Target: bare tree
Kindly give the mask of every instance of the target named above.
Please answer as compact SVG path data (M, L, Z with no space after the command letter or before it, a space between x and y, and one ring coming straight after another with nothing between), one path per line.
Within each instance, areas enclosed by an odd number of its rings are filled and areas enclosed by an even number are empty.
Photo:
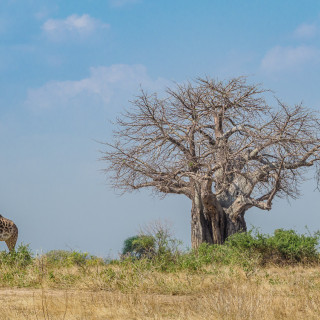
M248 209L255 207L265 210L270 210L275 197L289 197L296 198L299 194L299 185L305 179L307 168L320 163L320 123L315 113L299 105L289 107L277 99L277 108L273 108L264 101L265 90L261 89L259 85L248 85L246 78L241 77L225 82L215 81L209 78L199 79L194 82L176 86L175 90L167 89L165 98L160 98L155 94L149 95L143 91L132 103L132 108L124 113L117 121L117 127L114 132L114 142L106 143L107 148L103 158L107 163L106 171L113 186L124 191L129 191L149 187L162 194L172 193L185 195L192 201L191 218L192 247L196 248L203 242L222 244L229 235L246 230L244 215Z

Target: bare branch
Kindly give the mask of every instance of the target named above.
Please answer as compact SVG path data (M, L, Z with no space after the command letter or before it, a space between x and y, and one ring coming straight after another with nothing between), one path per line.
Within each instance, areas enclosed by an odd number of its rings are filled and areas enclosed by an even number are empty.
M215 81L209 78L199 79L192 83L178 84L175 89L167 89L165 97L160 99L156 94L148 95L143 91L132 103L132 109L125 112L117 122L117 128L114 132L114 141L106 144L103 160L108 164L106 171L109 175L111 185L126 191L149 187L160 193L172 193L183 194L192 199L197 187L206 185L206 191L215 195L222 208L232 216L236 216L253 206L269 211L275 197L297 197L299 193L299 186L304 181L306 169L313 166L320 167L320 123L317 114L300 105L289 107L277 99L277 109L265 103L264 96L266 91L257 85L249 85L246 78L242 77L225 82Z

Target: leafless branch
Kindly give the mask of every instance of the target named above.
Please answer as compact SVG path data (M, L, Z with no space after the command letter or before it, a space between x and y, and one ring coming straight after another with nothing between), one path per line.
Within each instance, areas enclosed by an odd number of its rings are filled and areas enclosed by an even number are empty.
M257 85L248 85L246 78L241 77L225 82L215 81L209 78L199 79L192 83L177 85L175 89L167 89L167 97L160 98L155 94L149 95L143 91L132 103L132 108L124 113L117 121L117 128L114 132L114 141L106 144L103 160L108 164L106 171L109 175L111 185L126 191L149 187L161 193L171 193L184 194L191 198L196 184L206 184L216 196L224 209L234 215L252 206L266 210L270 210L274 197L297 197L299 193L299 186L304 179L306 169L314 165L319 169L320 157L320 126L318 115L301 105L291 107L277 100L277 108L272 107L266 103L263 97L266 91Z

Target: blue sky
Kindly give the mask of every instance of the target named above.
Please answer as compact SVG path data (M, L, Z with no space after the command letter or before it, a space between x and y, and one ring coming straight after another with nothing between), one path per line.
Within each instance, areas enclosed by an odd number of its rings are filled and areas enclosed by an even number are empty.
M260 82L283 101L292 104L301 102L318 111L320 104L320 2L315 0L301 1L275 1L161 0L83 0L79 1L35 0L0 0L0 148L0 174L1 214L17 222L20 233L19 242L29 243L35 251L72 248L104 256L111 254L116 255L126 237L136 234L140 225L160 218L171 222L176 236L184 241L185 245L190 245L190 201L180 196L170 196L161 201L145 191L120 197L107 186L99 151L102 147L97 141L111 140L111 126L109 121L115 118L138 91L140 86L151 92L160 91L174 83L206 75L220 79L248 75L250 82ZM284 200L277 201L271 213L252 209L247 215L247 222L269 233L280 227L303 230L306 224L312 231L320 228L319 193L314 191L315 185L311 180L302 187L302 198L289 204Z

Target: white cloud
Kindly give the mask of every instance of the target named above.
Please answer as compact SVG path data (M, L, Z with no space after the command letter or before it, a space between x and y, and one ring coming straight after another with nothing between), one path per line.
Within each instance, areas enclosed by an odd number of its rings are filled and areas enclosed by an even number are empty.
M42 28L45 34L52 40L58 41L63 40L70 37L74 37L81 38L89 36L98 30L107 29L109 28L109 25L104 23L85 14L81 16L75 14L71 15L65 19L49 19L43 24Z
M287 47L277 46L268 51L264 57L261 63L261 67L263 71L272 73L278 71L294 69L300 66L310 63L315 63L320 61L320 50L316 48L310 46L306 46L302 45L297 47Z
M126 5L133 4L140 2L142 0L109 0L109 4L110 2L111 6L116 7L122 7Z
M316 36L318 32L317 26L314 24L301 24L301 25L297 27L298 28L294 31L294 35L296 38L303 39L310 39Z
M145 89L152 91L150 92L161 90L169 84L168 80L159 78L155 80L148 75L145 67L141 65L123 65L119 64L108 67L103 66L90 69L90 76L81 80L73 81L51 81L39 88L29 89L25 104L36 112L45 109L76 107L85 107L89 108L92 104L98 105L104 107L111 106L118 106L119 103L125 103L139 92L140 85Z

